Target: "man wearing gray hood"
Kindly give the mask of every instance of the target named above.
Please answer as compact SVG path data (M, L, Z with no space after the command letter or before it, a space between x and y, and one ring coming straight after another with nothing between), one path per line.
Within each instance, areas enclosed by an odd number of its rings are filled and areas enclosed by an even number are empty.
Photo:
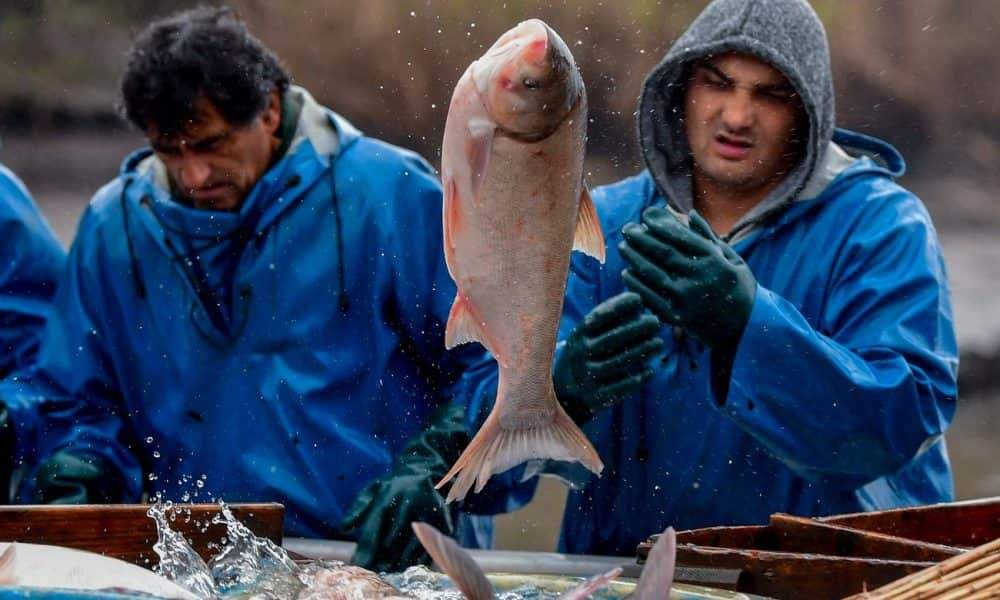
M955 413L957 354L945 268L934 229L921 200L893 182L905 170L901 154L883 141L834 128L834 96L826 35L817 15L804 0L717 0L709 5L646 79L639 103L639 138L647 169L635 177L593 191L609 247L605 265L583 256L573 257L554 373L556 394L596 447L607 468L601 478L585 478L572 467L547 465L546 470L582 484L568 499L560 549L578 553L633 554L637 543L668 525L681 529L718 525L765 523L773 512L818 515L930 503L952 499L952 479L943 434ZM471 415L484 415L496 383L494 374L465 375Z

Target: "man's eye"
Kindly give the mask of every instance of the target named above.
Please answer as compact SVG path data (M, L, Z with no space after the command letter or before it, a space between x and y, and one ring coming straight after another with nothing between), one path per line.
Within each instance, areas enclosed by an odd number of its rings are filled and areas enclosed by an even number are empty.
M775 100L786 101L792 100L796 95L795 91L789 90L771 90L767 92L766 91L765 96Z

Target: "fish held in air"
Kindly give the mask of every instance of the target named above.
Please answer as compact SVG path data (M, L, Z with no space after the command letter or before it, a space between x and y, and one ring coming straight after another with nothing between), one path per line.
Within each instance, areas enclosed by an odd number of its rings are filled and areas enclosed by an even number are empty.
M537 458L578 462L599 476L604 466L591 443L558 403L550 375L571 253L574 248L604 261L604 239L595 210L582 178L586 136L587 104L584 84L567 45L546 23L532 18L507 31L484 55L469 66L454 89L446 123L442 149L444 251L449 271L459 289L446 326L446 347L479 340L499 363L499 381L496 401L488 419L438 487L456 477L447 500L462 499L473 485L478 493L492 475Z

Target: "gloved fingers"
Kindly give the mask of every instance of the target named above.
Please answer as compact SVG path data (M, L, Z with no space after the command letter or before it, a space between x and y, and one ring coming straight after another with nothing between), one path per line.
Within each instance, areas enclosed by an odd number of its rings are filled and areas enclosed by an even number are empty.
M695 263L701 257L706 255L706 251L700 250L693 252L677 247L670 242L664 241L638 226L627 226L623 230L624 240L618 247L624 258L631 263L636 262L638 257L643 259L642 265L645 270L651 271L655 270L661 273L660 278L681 275L692 272L696 267ZM710 243L702 239L705 244Z
M642 252L638 251L628 242L622 242L619 246L619 252L628 264L633 275L647 283L652 289L663 292L671 287L671 283L677 279L690 277L690 268L684 269L678 269L672 266L663 267L648 259Z
M587 364L594 379L603 383L618 380L631 375L648 360L662 351L664 346L663 340L658 337L654 337L613 357L603 361L597 362L592 361Z
M732 247L720 238L711 227L698 212L692 210L689 215L692 230L694 230L707 239L712 240L730 262L737 263L743 263L742 257L732 249Z
M642 313L644 308L641 298L634 293L626 291L610 298L599 304L586 315L580 326L582 332L588 337L592 338L601 334L624 321Z
M659 320L654 315L647 313L642 313L633 320L627 322L589 341L590 349L589 355L591 359L601 360L606 358L615 356L628 349L651 339L658 339L657 335L661 327Z
M595 395L599 398L604 406L608 407L617 403L639 390L653 374L653 370L647 367L642 371L618 381L601 387Z
M639 294L643 302L662 322L673 325L681 324L682 320L681 313L677 308L677 301L669 292L661 293L652 289L644 282L632 274L631 270L626 269L622 275L623 282L629 289Z
M341 523L341 527L346 531L350 531L360 526L362 522L367 520L375 504L375 500L378 496L381 488L382 483L380 479L376 479L363 488L354 499Z
M697 211L693 210L689 212L689 221L691 230L695 231L707 239L720 244L724 243L718 236L711 227Z
M713 244L679 220L671 213L665 209L657 207L652 207L643 211L642 222L648 232L661 241L669 244L688 256L697 256L709 252Z

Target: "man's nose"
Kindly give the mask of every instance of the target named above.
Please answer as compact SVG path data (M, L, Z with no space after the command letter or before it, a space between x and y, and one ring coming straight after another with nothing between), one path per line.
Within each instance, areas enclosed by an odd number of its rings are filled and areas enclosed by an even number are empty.
M200 157L189 154L182 159L180 167L179 178L181 185L186 189L197 189L202 187L208 183L211 168L207 161Z
M727 98L723 108L722 120L724 124L729 130L736 131L740 131L748 128L753 124L755 113L752 99L749 93L743 90L736 90Z

